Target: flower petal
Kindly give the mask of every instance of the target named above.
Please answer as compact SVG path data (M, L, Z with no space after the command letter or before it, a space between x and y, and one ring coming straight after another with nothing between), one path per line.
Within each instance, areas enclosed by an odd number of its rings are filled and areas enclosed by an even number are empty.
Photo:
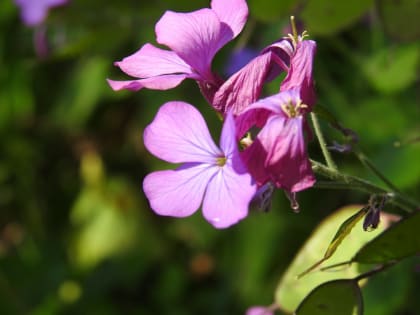
M158 90L167 90L177 86L185 79L189 76L185 74L177 74L179 75L173 74L175 75L165 75L143 79L136 80L132 80L118 81L107 79L108 83L114 91L118 91L124 89L133 91L137 91L143 88Z
M243 68L232 76L218 89L213 98L212 104L215 109L224 114L231 110L236 115L242 112L247 106L256 101L259 97L266 77L270 69L272 58L272 52L270 51L256 57Z
M169 47L201 76L202 80L213 81L213 76L210 69L212 60L215 54L221 47L221 41L222 35L221 23L215 12L209 9L203 9L187 13L179 13L168 11L163 15L156 25L155 29L157 37L157 42Z
M274 142L268 154L265 162L265 166L268 172L272 175L272 179L276 186L291 192L297 192L313 186L315 182L315 178L312 171L311 165L308 158L303 132L304 118L301 116L291 119L286 119L281 134L279 134L279 141Z
M307 154L303 131L304 120L302 116L290 119L282 117L278 115L273 115L268 119L266 124L250 147L243 152L243 158L253 176L260 185L264 184L268 181L272 181L278 188L282 188L292 192L296 192L311 187L315 182L315 180Z
M290 91L285 91L263 99L256 102L250 105L237 117L236 122L237 132L239 137L241 137L254 125L261 128L265 125L267 119L270 115L274 114L286 117L286 115L281 107L291 102L297 104L300 100L298 91L292 90Z
M193 72L190 66L183 61L177 54L172 51L164 50L156 47L150 44L145 44L140 50L118 62L114 63L124 72L131 76L139 78L145 78L169 74L181 74L179 73L193 75Z
M211 0L211 9L215 11L221 22L225 23L226 29L224 36L223 45L239 34L242 30L246 22L248 15L248 8L247 4L245 0Z
M254 307L250 307L246 312L246 315L274 315L274 313L269 307L257 306L252 306Z
M256 186L250 174L246 172L239 157L230 162L236 164L234 169L232 164L227 164L218 171L209 181L205 195L203 205L203 214L207 221L217 228L226 228L236 223L240 220L247 216L249 204L256 191ZM238 172L241 168L244 172Z
M194 213L200 206L208 182L218 169L205 164L191 163L193 164L185 164L176 170L157 171L150 174L145 177L143 183L143 190L150 203L151 208L159 215L178 217L185 217Z
M225 157L230 158L231 158L237 149L237 145L236 132L235 121L232 114L229 112L226 117L223 126L220 139L220 147L224 153Z
M315 105L316 99L312 74L313 68L313 62L316 50L316 42L311 40L298 41L298 44L294 54L291 58L289 71L280 88L280 91L284 91L294 89L298 89L300 92L300 96L304 104L311 106Z
M206 124L200 112L191 105L183 102L168 102L161 107L152 123L144 130L144 144L149 151L156 156L166 161L174 163L191 162L198 162L215 164L217 157L223 156L223 152L215 145L211 137Z

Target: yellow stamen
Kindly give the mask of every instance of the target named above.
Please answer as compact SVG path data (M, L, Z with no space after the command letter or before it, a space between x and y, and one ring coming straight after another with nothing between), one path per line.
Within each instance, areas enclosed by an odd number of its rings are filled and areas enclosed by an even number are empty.
M216 165L220 166L221 167L225 165L227 160L228 159L224 156L216 158Z

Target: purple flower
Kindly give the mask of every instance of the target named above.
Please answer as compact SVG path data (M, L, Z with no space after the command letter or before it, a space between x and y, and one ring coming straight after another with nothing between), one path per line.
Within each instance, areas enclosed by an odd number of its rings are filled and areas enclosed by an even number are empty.
M245 110L244 115L238 116L238 122L244 130L252 126L247 124L248 121L247 116L255 112L263 113L266 118L265 124L249 147L243 151L242 156L250 172L260 186L270 181L274 183L278 188L282 188L290 192L296 192L310 187L314 184L315 180L307 154L304 136L304 132L306 121L305 115L308 110L308 106L302 103L299 95L299 91L293 90L281 92L273 96L263 99L251 105Z
M289 40L282 40L265 48L258 56L253 59L245 66L233 75L211 95L207 97L215 109L223 114L231 111L236 115L242 112L247 107L259 99L264 83L274 78L282 71L288 71L288 63L291 55L293 54L293 48Z
M311 40L304 40L300 39L297 43L293 54L290 61L290 66L286 77L281 84L280 91L298 90L303 103L311 107L315 105L316 99L312 71L313 73L313 62L316 51L316 42Z
M218 50L240 33L246 21L248 13L248 8L245 0L212 0L211 7L187 13L179 13L168 11L163 15L156 25L155 30L158 43L168 47L172 50L164 50L147 43L138 51L132 55L125 58L121 61L115 63L124 72L131 76L140 79L125 81L119 81L107 80L114 90L127 89L136 91L145 88L163 90L172 88L180 84L184 79L189 78L196 80L206 89L211 90L217 88L222 81L211 72L211 64L214 56Z
M245 66L233 75L225 82L208 98L215 109L222 113L225 113L230 110L236 115L240 114L252 103L256 102L260 97L264 83L271 80L277 76L283 71L287 71L287 75L281 85L280 91L284 91L293 89L298 90L302 100L307 105L312 107L316 102L312 73L312 69L313 61L316 49L316 42L309 40L303 40L303 37L299 37L297 42L292 42L288 39L281 40L265 48L262 53L253 59ZM256 112L247 118L254 124L261 128L267 117L260 117L260 113Z
M253 306L246 311L246 315L272 315L274 314L273 310L272 310L269 308L261 306Z
M184 164L174 170L167 170L154 172L146 176L143 183L143 188L152 208L157 214L178 217L185 217L194 213L202 204L203 214L207 221L217 228L227 228L247 216L249 204L256 190L256 186L241 160L237 147L233 115L228 114L223 126L220 143L220 148L215 145L202 116L193 106L183 102L169 102L161 107L154 120L144 131L144 142L147 149L154 155L168 162Z
M47 15L49 8L59 6L67 3L69 0L14 0L16 5L20 7L21 13L21 17L24 23L28 26L35 26L43 22Z

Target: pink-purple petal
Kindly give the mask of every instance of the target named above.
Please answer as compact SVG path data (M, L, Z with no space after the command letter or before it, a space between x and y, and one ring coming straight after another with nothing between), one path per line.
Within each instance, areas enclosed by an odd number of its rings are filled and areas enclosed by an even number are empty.
M247 4L245 0L211 0L211 8L217 15L222 23L226 26L222 38L222 43L223 45L239 34L242 30L246 22L248 15L248 8Z
M291 192L297 192L312 187L315 182L315 178L313 174L310 162L308 158L303 132L304 118L302 116L291 119L286 119L281 132L278 136L278 140L272 143L265 162L265 166L267 170L272 176L272 181L279 187Z
M247 216L249 203L256 191L256 186L248 173L237 173L232 166L226 165L219 169L215 175L211 178L208 184L203 203L203 214L207 221L217 228L226 228L236 223Z
M236 130L235 121L233 115L229 112L226 117L223 126L220 139L220 147L222 150L226 157L231 158L236 151L238 150L237 147Z
M313 78L312 71L313 73L313 62L316 51L316 42L311 40L304 40L298 42L294 55L291 58L289 71L286 77L281 84L280 91L285 91L293 89L296 89L300 91L300 97L305 104L312 107L316 101Z
M46 18L49 8L65 4L68 1L66 0L15 0L16 5L20 6L21 13L21 17L24 23L29 26L34 26L41 23Z
M261 93L262 87L269 72L272 59L272 52L270 51L256 57L243 68L232 76L218 89L213 98L212 103L215 109L223 113L227 113L230 109L235 115L239 114L247 107L258 99Z
M274 315L274 312L267 307L259 306L252 306L254 307L250 307L246 312L246 315Z
M209 163L214 164L217 157L224 155L214 143L209 132L206 124L200 112L191 105L183 102L168 102L161 107L152 123L144 130L144 143L146 147L151 153L165 161L174 163L191 162Z
M283 110L282 106L290 102L297 104L300 100L298 91L292 90L290 91L285 91L263 99L251 104L237 117L236 122L237 132L239 137L242 137L252 126L263 127L268 117L273 114L282 116L287 117Z
M180 73L193 75L193 71L189 65L184 62L177 54L172 51L164 50L156 47L150 44L145 44L140 50L118 62L114 64L119 66L121 70L131 76L138 78L145 78L169 74L178 74Z
M114 91L118 91L124 89L133 91L137 91L143 88L158 90L167 90L177 86L185 79L189 77L188 75L184 74L175 74L171 75L165 75L135 80L122 80L122 81L107 79L108 83Z
M159 171L151 173L144 178L143 185L143 189L152 209L159 215L178 217L185 217L191 215L200 207L207 184L210 179L217 170L206 164L192 163L194 164L185 164L177 170L173 170Z
M156 25L155 29L158 43L168 46L200 75L203 80L213 81L213 77L210 69L212 60L216 52L221 48L220 43L220 39L222 35L220 21L215 12L210 9L203 9L187 13L179 13L168 11L163 15Z

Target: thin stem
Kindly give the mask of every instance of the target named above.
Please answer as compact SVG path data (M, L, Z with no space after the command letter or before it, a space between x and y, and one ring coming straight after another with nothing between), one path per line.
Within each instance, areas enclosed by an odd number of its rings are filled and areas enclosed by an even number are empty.
M353 279L357 282L361 280L372 276L387 269L392 266L393 266L397 263L396 262L393 262L381 265L380 265L365 273L361 274L355 278Z
M386 176L380 172L373 164L360 150L356 150L355 153L357 157L363 165L371 171L379 178L394 192L396 192L401 193L397 187L389 180L385 177Z
M290 16L290 20L292 31L292 35L294 39L295 43L296 45L298 41L298 34L295 21L295 17L294 16Z
M311 117L313 124L316 136L319 142L322 153L327 164L330 169L337 170L337 167L331 156L330 152L328 151L327 146L320 127L318 119L315 113L311 112Z
M326 177L332 180L332 182L318 181L315 186L319 188L338 189L349 189L361 191L371 194L388 194L390 197L390 202L404 210L410 212L419 207L419 205L414 201L396 192L390 192L370 182L360 178L341 173L318 162L311 160L313 172Z

